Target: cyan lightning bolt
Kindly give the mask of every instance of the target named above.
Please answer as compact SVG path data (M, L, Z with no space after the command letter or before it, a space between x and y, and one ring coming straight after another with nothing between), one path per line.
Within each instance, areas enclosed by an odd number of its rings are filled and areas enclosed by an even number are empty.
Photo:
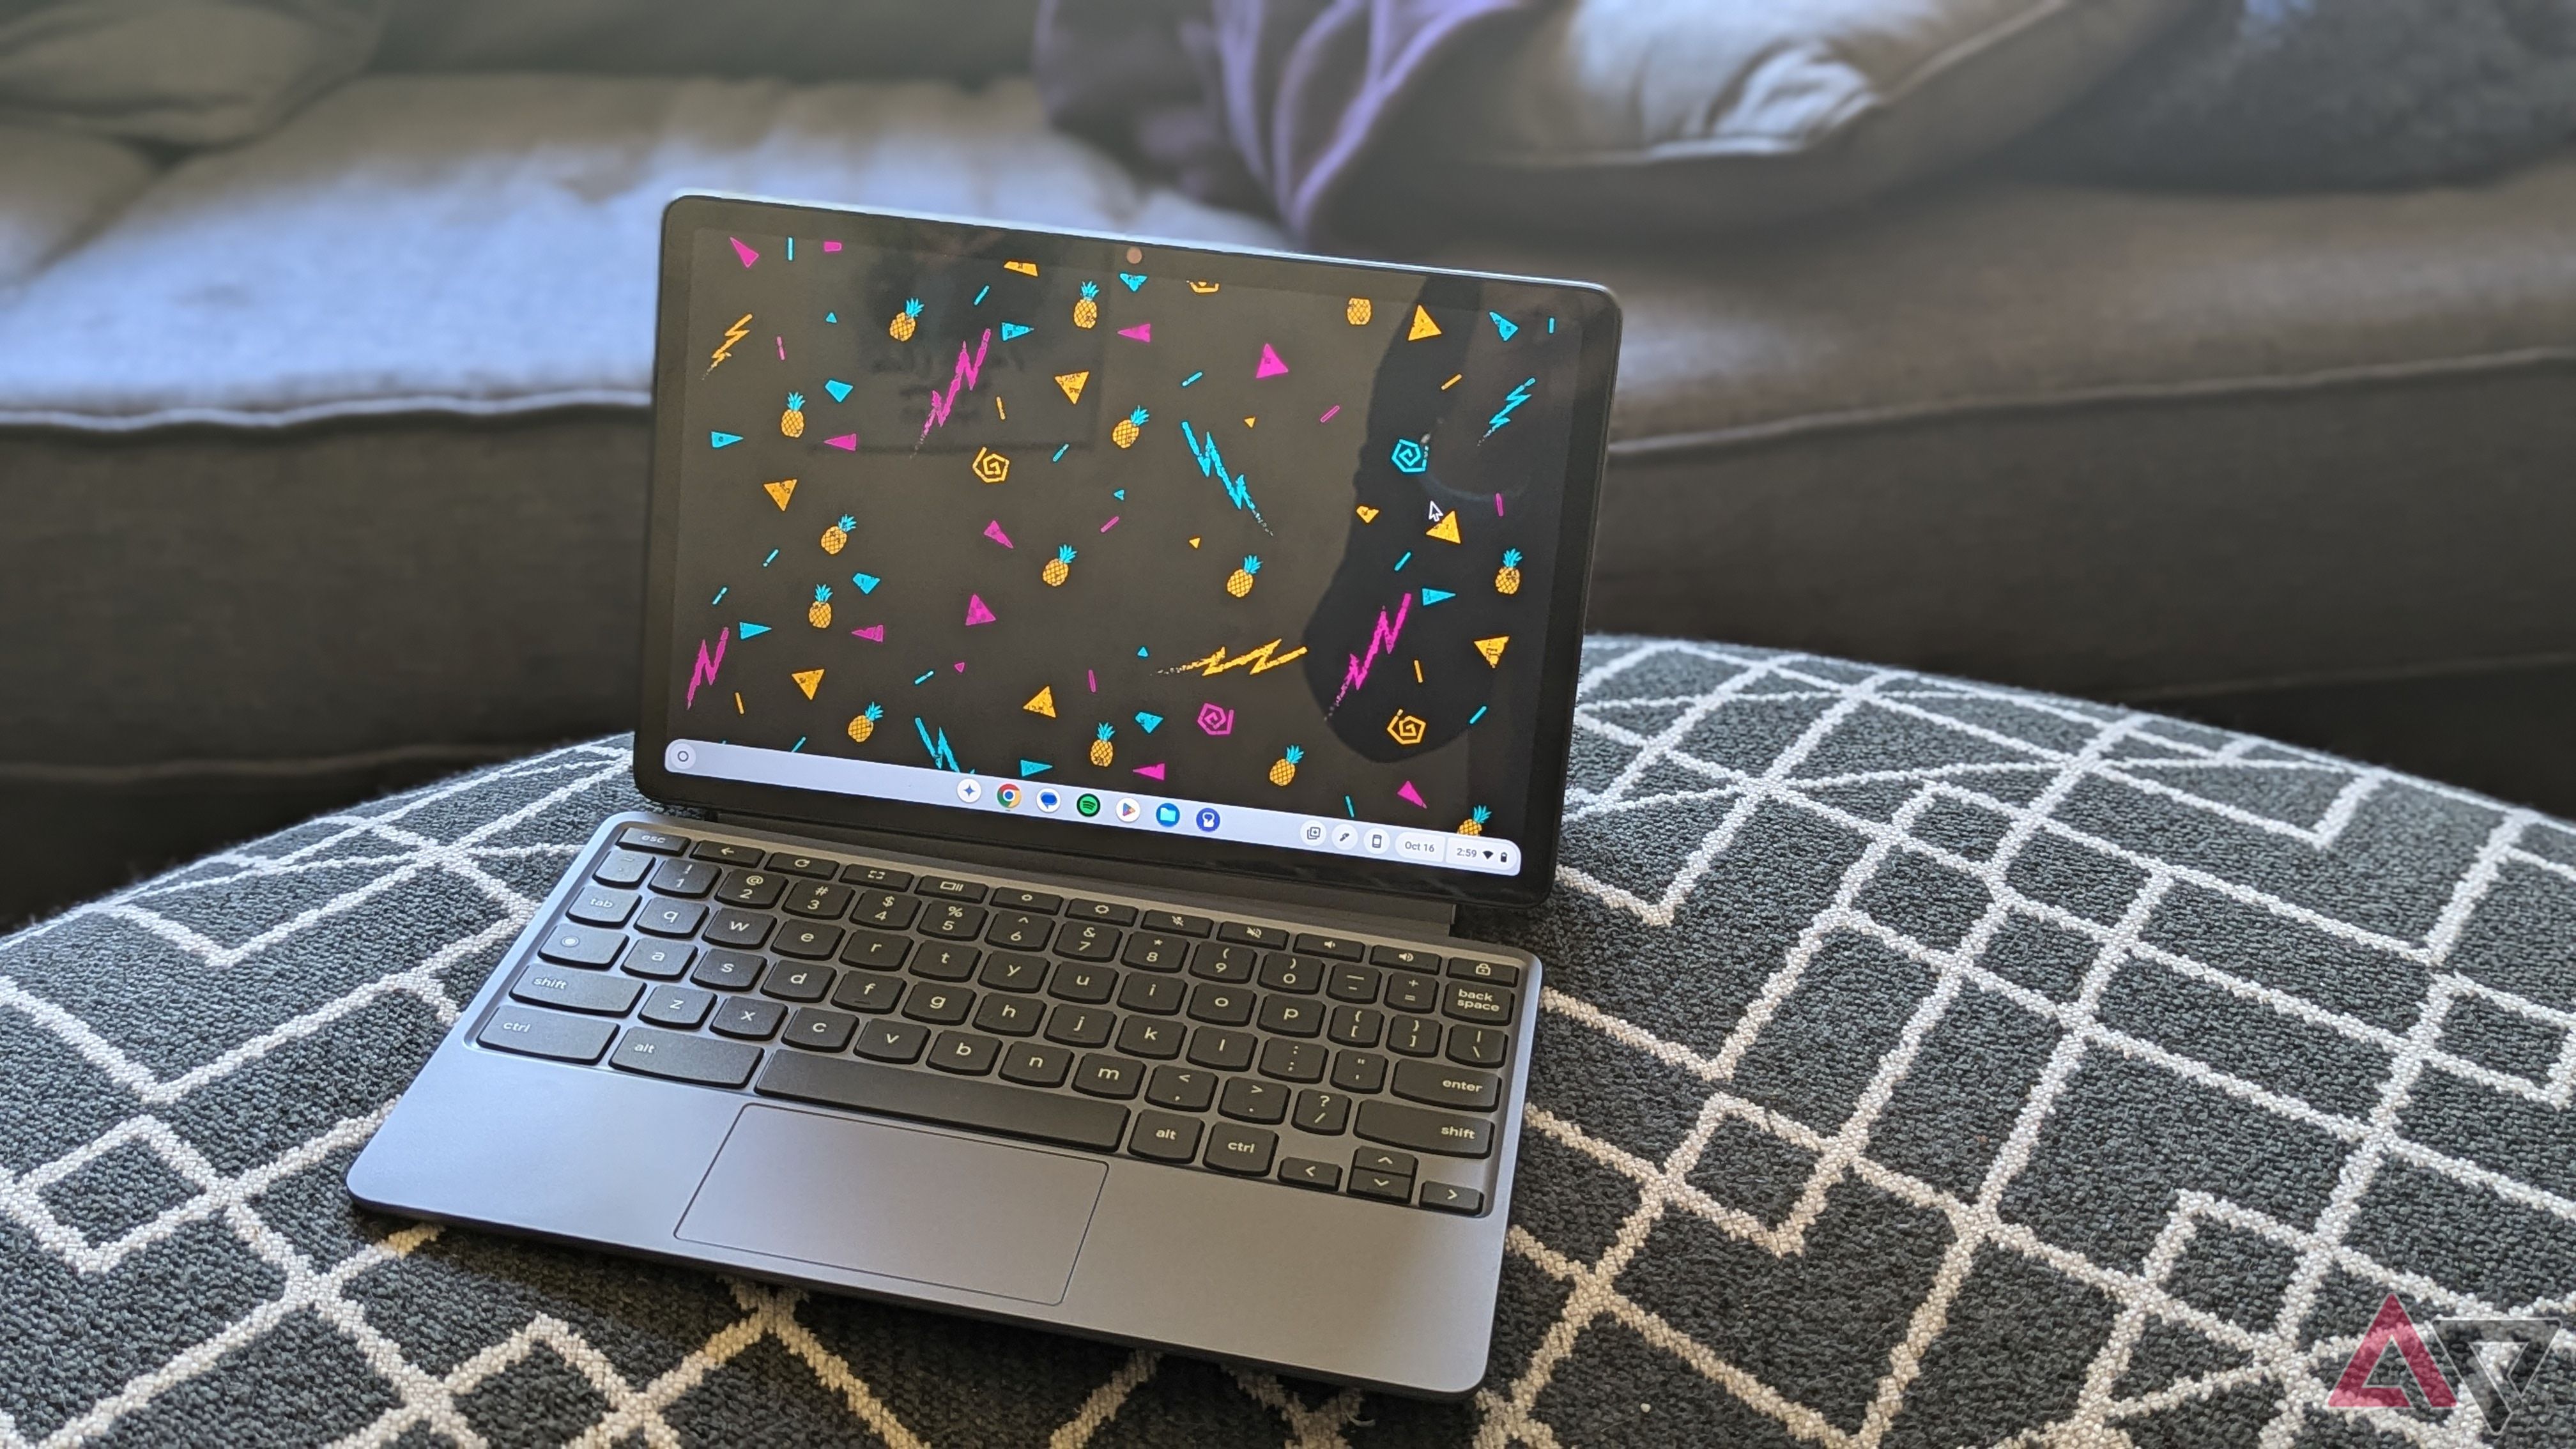
M712 685L721 666L731 632L731 626L726 626L720 632L711 658L703 639L699 646L687 688L686 707L693 706L695 694L701 685Z
M1350 655L1344 680L1332 706L1337 709L1349 693L1365 684L1374 661L1383 654L1391 654L1409 614L1412 595L1408 593L1401 598L1391 623L1386 610L1380 612L1365 656Z
M1186 419L1180 424L1186 443L1204 477L1213 477L1222 483L1228 497L1237 509L1250 512L1265 532L1270 531L1257 506L1250 498L1247 481L1242 474L1228 474L1214 434L1198 435Z
M1536 381L1535 377L1531 377L1509 392L1500 410L1489 419L1489 428L1482 438L1489 438L1510 420L1512 413L1528 400Z
M1248 666L1250 673L1257 674L1285 665L1305 655L1309 650L1302 645L1285 654L1273 655L1283 641L1276 639L1238 656L1229 657L1227 648L1221 647L1212 654L1163 671L1169 673L1198 672L1204 677L1211 677L1231 670Z
M745 314L728 329L721 345L714 350L708 372L712 373L715 368L728 358L732 349L746 336L753 314Z
M945 424L951 416L957 396L976 387L993 337L992 330L987 328L971 357L966 346L962 341L951 380L944 393L934 391L929 397L929 409L916 449L926 439L933 428Z
M960 768L943 730L939 730L934 743L932 730L921 717L916 716L915 722L917 731L926 750L930 754L935 767L952 772L959 772Z

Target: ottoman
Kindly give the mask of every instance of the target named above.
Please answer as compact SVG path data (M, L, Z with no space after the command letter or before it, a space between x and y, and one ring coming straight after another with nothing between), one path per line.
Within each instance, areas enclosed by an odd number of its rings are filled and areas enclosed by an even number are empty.
M1467 1402L1411 1402L1134 1350L369 1215L351 1207L340 1174L594 821L638 804L621 739L568 747L313 820L0 939L0 1443L1429 1445L2566 1443L2576 1435L2576 1359L2565 1341L2497 1374L2509 1417L2491 1442L2471 1387L2480 1359L2436 1320L2551 1317L2576 1309L2576 828L2453 789L2148 714L1818 657L1668 640L1597 637L1586 648L1561 888L1545 910L1464 922L1551 963L1491 1374Z

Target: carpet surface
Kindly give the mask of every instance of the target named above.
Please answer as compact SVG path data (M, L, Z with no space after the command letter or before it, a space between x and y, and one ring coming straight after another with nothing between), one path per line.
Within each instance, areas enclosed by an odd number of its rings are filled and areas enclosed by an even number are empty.
M0 1445L121 1444L1657 1445L2050 1443L2088 1446L2565 1443L2576 1439L2576 1357L2562 1338L2488 1437L2476 1407L2336 1408L2329 1396L2389 1294L2437 1344L2433 1319L2576 1314L2576 828L2441 786L2144 714L1807 656L1609 637L1587 648L1561 889L1544 911L1463 922L1550 962L1491 1375L1471 1401L1433 1405L360 1213L341 1186L345 1166L598 819L637 804L620 739L567 748L308 822L0 940ZM2373 1383L2416 1384L2392 1348ZM2473 1366L2439 1356L2437 1381L2465 1385Z

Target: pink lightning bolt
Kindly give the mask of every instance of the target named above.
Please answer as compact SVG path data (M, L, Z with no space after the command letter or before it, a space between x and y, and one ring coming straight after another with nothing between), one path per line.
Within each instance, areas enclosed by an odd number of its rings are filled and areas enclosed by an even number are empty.
M929 397L929 408L917 447L926 440L931 430L949 420L957 397L961 391L971 391L977 386L993 335L991 329L986 329L970 361L966 345L962 342L951 380L944 393L934 391Z
M1332 707L1337 709L1350 692L1364 685L1375 659L1383 653L1391 653L1406 622L1412 597L1409 592L1401 598L1391 624L1387 612L1381 609L1364 659L1357 655L1348 656L1349 661L1344 680Z

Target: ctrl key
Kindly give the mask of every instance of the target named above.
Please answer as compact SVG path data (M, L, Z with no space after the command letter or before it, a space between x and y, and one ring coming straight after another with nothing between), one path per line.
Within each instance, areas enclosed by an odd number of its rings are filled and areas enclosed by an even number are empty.
M475 1039L480 1045L497 1050L586 1064L598 1061L617 1029L610 1023L506 1004L493 1013Z
M641 1074L735 1089L748 1082L762 1055L759 1047L642 1027L630 1028L609 1061L612 1067Z

